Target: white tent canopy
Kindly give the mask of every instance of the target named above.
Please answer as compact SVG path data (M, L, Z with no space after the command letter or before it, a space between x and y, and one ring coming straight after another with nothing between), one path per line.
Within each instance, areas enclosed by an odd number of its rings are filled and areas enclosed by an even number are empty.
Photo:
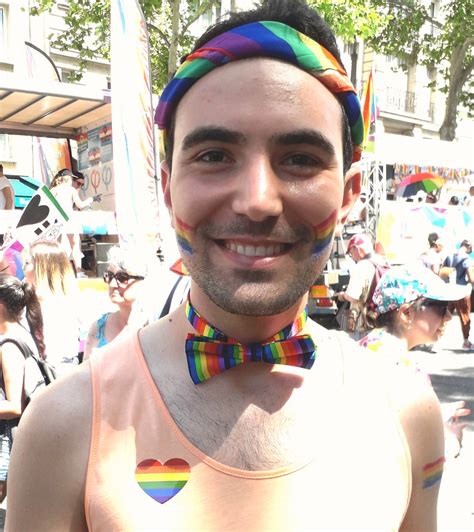
M82 86L52 81L37 81L33 79L21 78L12 74L2 73L0 77L0 133L74 139L76 138L82 126L98 121L111 114L110 101L110 92L106 90L95 90Z

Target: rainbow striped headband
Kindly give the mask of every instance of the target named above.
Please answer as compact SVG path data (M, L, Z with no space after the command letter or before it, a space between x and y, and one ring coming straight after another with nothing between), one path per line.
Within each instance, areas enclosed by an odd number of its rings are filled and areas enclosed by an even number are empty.
M247 24L234 28L213 38L202 47L189 55L163 91L155 115L155 122L161 131L161 147L163 155L166 142L166 135L171 123L172 116L182 97L197 81L215 68L236 60L257 57L270 57L290 63L310 73L338 98L347 116L350 128L353 147L353 163L361 158L364 133L363 120L360 103L355 90L345 70L328 50L304 34L285 24L273 21L262 21Z

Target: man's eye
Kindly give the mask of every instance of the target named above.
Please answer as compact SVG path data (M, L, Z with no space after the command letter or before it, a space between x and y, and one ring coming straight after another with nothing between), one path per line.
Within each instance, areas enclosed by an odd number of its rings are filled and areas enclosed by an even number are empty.
M225 154L224 152L217 150L212 150L204 153L199 156L197 160L208 163L216 163L227 162L229 159Z
M319 166L319 161L313 157L303 154L295 154L286 158L284 161L285 164L293 166Z

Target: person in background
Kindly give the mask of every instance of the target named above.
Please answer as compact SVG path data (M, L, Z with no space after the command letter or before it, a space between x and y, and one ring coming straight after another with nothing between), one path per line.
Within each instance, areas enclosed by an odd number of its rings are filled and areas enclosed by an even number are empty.
M82 269L82 261L83 255L81 247L81 228L78 227L76 232L72 234L71 245L71 254L76 275L79 277L86 277ZM84 185L85 181L84 177L82 173L73 174L72 179L73 177L72 185L75 190L79 193ZM75 204L72 210L79 210Z
M427 268L431 270L436 274L439 274L443 258L441 254L443 250L443 244L438 233L434 232L428 235L428 239L429 249L423 253L420 257L422 264Z
M469 191L469 196L467 197L465 205L472 210L474 210L474 186L470 186Z
M374 292L373 299L376 310L368 315L373 323L374 329L358 343L362 346L384 356L389 363L424 375L429 379L422 371L414 359L412 349L423 345L436 343L445 332L446 324L452 318L449 306L463 299L469 292L468 287L448 285L431 271L424 267L410 267L403 266L392 268L381 277ZM458 418L470 414L470 410L465 409L465 401L457 401L443 406L443 415L445 423L446 447L450 456L457 457L462 446L462 433L465 423L460 422Z
M471 314L471 296L472 286L474 282L474 261L471 256L473 250L471 241L466 239L461 242L458 250L446 257L443 263L444 268L452 268L455 274L455 280L456 284L462 287L468 287L468 293L461 299L451 303L451 311L456 310L460 319L463 338L463 349L470 351L474 349L474 344L469 340L471 323L470 312ZM452 283L448 285L452 287Z
M368 332L369 326L366 320L366 309L369 298L373 292L376 272L380 268L388 268L388 264L385 258L375 252L370 237L365 234L361 233L352 236L348 242L346 250L346 254L350 256L355 264L350 270L350 276L349 283L346 290L337 294L339 301L348 303L346 332L350 333L351 337L358 340Z
M78 193L78 184L80 180L74 186L74 175L69 169L62 169L56 174L51 183L50 188L53 195L69 217L69 221L65 225L64 232L67 236L74 268L76 273L82 272L81 263L81 259L82 255L80 249L78 230L72 217L74 208L81 210L92 205L93 202L101 202L102 194L97 194L84 200L81 199Z
M15 207L15 201L14 190L8 178L4 175L3 170L3 166L4 165L0 164L0 210L13 210ZM5 235L6 229L5 227L0 227L0 245L2 245L6 239Z
M453 196L451 196L450 201L449 199L448 205L455 206L459 206L459 197L455 195Z
M14 190L10 182L4 173L3 165L0 163L0 210L13 210L15 207L15 197Z
M43 334L43 325L40 305L32 285L25 283L10 275L0 274L0 340L11 339L24 343L36 354L45 359L45 348ZM17 425L25 406L23 393L25 358L18 346L11 342L5 342L0 348L0 494L0 502L4 501L6 494L6 482L9 465L12 442L12 429ZM21 324L24 313L30 331Z
M253 10L236 13L207 29L161 96L156 116L167 151L161 166L161 183L183 261L191 277L188 300L167 316L138 331L131 330L95 353L69 376L42 393L27 410L12 453L7 530L355 530L436 530L436 501L442 475L444 443L439 403L432 389L378 368L375 359L343 334L325 329L307 317L308 291L329 260L335 233L340 231L360 191L360 160L363 126L360 101L341 62L334 35L315 10L299 0L265 0Z
M148 272L147 263L143 259L143 255L135 248L124 245L110 248L108 259L108 265L103 277L109 288L109 296L112 303L118 307L117 311L104 313L90 328L84 353L84 360L88 359L93 349L105 346L121 333L127 326L132 310L133 305L143 288L143 284Z
M79 317L77 313L77 288L75 276L67 254L59 243L51 241L37 241L30 246L28 255L24 259L24 271L26 281L35 286L41 305L44 324L44 336L48 360L55 369L58 377L68 372L78 363L79 341Z

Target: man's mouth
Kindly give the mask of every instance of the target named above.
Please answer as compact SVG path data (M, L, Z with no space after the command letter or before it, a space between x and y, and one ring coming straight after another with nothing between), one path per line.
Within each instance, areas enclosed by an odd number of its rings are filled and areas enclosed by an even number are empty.
M292 246L291 244L281 243L270 243L262 244L264 243L253 244L230 241L219 240L216 241L218 245L236 254L251 257L273 257L281 255L288 251Z

